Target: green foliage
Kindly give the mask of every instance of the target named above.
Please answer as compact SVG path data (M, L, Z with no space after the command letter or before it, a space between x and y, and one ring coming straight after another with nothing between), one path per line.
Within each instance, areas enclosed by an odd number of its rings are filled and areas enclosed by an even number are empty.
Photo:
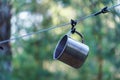
M120 63L119 65L120 59L120 43L119 45L120 37L119 39L120 31L120 26L119 22L120 20L117 14L120 14L116 11L111 14L107 13L109 14L102 15L88 19L82 22L76 26L78 30L78 31L82 32L85 38L85 44L89 45L90 49L90 52L88 57L85 63L81 68L77 70L70 67L58 61L54 61L52 58L55 47L57 43L61 36L67 33L71 26L69 27L60 28L50 31L46 32L36 35L22 39L17 40L14 42L10 44L12 44L13 60L13 69L12 80L119 80L120 78ZM55 25L68 22L68 20L75 19L81 16L83 16L94 12L99 10L105 6L107 5L111 5L112 3L117 4L117 3L111 0L58 0L60 1L54 0L14 0L10 3L12 3L14 12L13 17L17 18L15 26L16 34L20 36L22 32L34 32L38 30L51 27L51 25ZM25 11L33 15L38 15L36 14L42 15L43 19L41 19L41 22L37 23L36 24L37 20L33 17L29 16L32 21L33 19L33 22L29 22L28 25L31 23L33 24L28 27L27 28L27 24L23 24L24 20L19 17L20 12L21 13ZM80 38L77 36L74 37L79 40ZM13 32L13 29L10 30Z

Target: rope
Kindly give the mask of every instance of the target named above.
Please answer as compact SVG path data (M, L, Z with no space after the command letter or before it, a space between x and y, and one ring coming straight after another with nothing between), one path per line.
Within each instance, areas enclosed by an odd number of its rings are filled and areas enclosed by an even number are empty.
M68 23L60 24L61 25L51 27L46 29L42 29L35 32L29 33L28 34L17 37L6 40L0 41L0 45L1 44L12 41L13 40L14 40L25 37L30 36L34 34L38 34L44 32L52 30L56 28L63 27L71 24L69 21ZM104 8L97 12L81 18L79 18L76 20L74 20L78 23L79 23L84 20L91 17L96 16L102 13L104 14L105 13L109 12L116 7L120 6L120 4L119 4L112 6L108 8L109 7L104 7Z

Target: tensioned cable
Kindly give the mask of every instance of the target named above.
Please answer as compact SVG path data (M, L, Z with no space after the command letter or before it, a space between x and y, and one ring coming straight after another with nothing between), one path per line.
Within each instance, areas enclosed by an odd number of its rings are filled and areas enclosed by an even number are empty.
M119 4L112 6L107 9L110 10L116 7L120 6L120 4Z
M14 40L25 37L30 36L34 34L36 34L44 32L55 29L56 28L63 27L71 24L69 21L68 23L60 24L62 25L55 26L45 29L37 30L39 31L29 33L25 35L20 36L6 40L0 41L0 44L8 42ZM111 7L107 8L109 7L104 7L104 8L97 12L84 17L80 18L76 20L74 20L78 23L79 23L84 20L91 17L96 16L102 13L106 13L110 11L112 9L116 7L120 6L120 4L116 4L118 5L115 5Z
M108 12L114 8L120 6L120 4L118 4L113 6L112 6L108 8L109 7L104 7L103 9L98 12L92 14L84 17L82 18L77 19L76 22L78 23L85 19L89 18L90 17L96 16L102 13L107 13Z
M69 25L71 23L64 23L66 24L62 24L58 26L51 27L46 29L42 29L35 32L28 33L28 34L17 37L6 40L0 41L0 44L8 42L14 40L25 37L30 36L34 34L38 34L39 33L48 31L59 27L63 27Z

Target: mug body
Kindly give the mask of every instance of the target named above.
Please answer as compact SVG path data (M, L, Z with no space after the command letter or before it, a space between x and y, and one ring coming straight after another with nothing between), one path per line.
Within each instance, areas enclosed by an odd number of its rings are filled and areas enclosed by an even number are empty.
M53 58L61 61L67 64L72 67L77 68L81 67L84 62L85 61L87 56L88 56L89 48L88 46L80 42L76 41L68 36L69 35L65 35L58 43L54 52Z

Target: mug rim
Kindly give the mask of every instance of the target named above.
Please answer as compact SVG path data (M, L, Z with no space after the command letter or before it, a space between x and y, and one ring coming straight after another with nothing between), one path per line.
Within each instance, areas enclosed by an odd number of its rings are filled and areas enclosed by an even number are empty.
M53 59L59 59L66 47L67 41L68 43L68 35L66 35L62 37L58 42L56 47L54 51ZM60 46L63 42L65 44L62 45L63 49L62 47L61 51L57 52L59 51L57 51ZM65 41L64 42L64 40L65 40Z

